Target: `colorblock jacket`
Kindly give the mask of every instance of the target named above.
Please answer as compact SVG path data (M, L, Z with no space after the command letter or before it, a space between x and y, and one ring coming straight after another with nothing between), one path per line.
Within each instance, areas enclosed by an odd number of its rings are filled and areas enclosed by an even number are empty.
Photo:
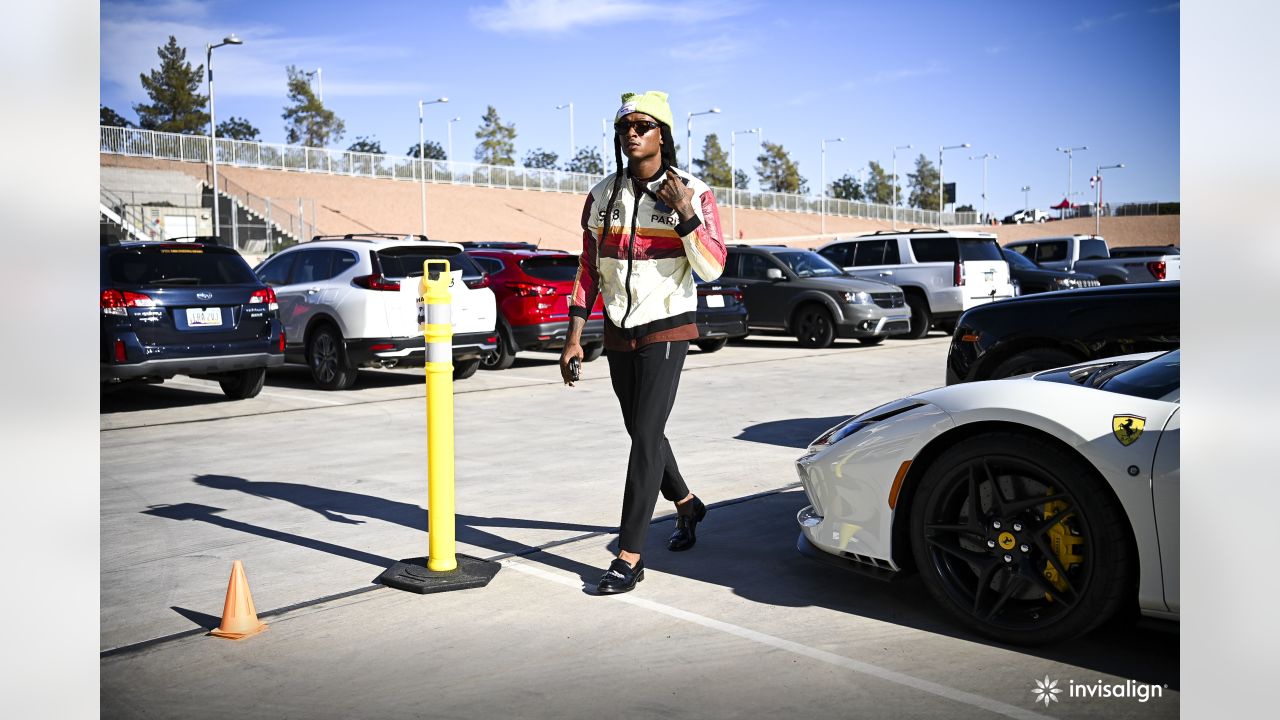
M637 194L634 182L626 178L612 206L609 237L601 238L614 173L606 177L589 192L582 214L583 246L570 305L570 316L586 318L598 295L602 296L606 317L630 341L652 333L696 322L697 296L694 272L705 280L716 280L723 272L726 253L716 202L709 186L685 171L673 169L694 192L692 203L696 215L681 223L678 214L659 199L655 193L669 167L663 166L655 176L639 184L643 187Z

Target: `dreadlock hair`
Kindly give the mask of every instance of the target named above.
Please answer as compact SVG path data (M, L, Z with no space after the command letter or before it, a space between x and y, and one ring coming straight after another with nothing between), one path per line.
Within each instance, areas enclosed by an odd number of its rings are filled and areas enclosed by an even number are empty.
M616 173L604 211L604 218L602 232L597 245L597 263L599 258L599 246L609 237L613 205L622 186L624 176L626 172L622 162L622 137L615 131L614 142ZM664 123L658 122L662 140L661 157L663 165L669 167L677 167L677 157L675 149L675 143L669 127Z

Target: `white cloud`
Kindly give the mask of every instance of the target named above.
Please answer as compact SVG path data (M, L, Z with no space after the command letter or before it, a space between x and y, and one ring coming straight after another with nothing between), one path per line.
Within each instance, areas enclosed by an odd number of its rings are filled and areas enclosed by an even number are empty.
M612 25L633 21L683 23L693 23L726 17L744 12L746 8L743 3L733 4L719 0L704 1L698 4L670 2L665 3L641 2L634 0L504 0L502 4L473 8L470 13L472 21L483 29L503 33L557 33L580 27Z
M671 48L668 52L669 56L678 60L708 62L724 61L732 59L742 53L745 47L725 34L718 37L708 39L696 45L684 45Z
M1086 18L1080 21L1073 29L1078 32L1084 32L1103 25L1119 21L1129 16L1130 12L1118 12L1104 19L1094 18Z
M1161 6L1153 7L1148 9L1148 13L1156 14L1158 13L1175 12L1180 10L1180 2L1174 2Z
M947 72L946 68L936 61L932 61L926 66L882 70L872 75L846 82L841 86L841 90L850 90L858 87L879 85L897 82L913 78L943 74Z
M997 55L1002 53L1006 51L1008 47L1004 45L994 45L985 47L984 50L988 55Z

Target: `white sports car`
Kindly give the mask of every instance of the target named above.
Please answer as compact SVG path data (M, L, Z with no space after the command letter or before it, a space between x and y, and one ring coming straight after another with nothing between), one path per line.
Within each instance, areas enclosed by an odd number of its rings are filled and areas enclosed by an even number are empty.
M797 544L802 553L884 577L915 568L933 596L971 628L1005 643L1035 644L1060 641L1089 631L1129 603L1148 615L1177 620L1179 611L1179 446L1180 350L1110 358L1008 379L954 385L917 394L854 416L818 437L796 464L810 504L797 515L801 530Z

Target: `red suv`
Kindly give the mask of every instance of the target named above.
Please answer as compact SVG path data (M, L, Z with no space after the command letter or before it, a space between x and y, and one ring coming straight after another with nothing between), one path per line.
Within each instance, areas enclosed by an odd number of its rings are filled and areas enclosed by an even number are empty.
M496 296L499 313L497 349L483 358L482 368L493 370L510 368L518 351L558 351L563 347L569 326L569 304L579 260L577 255L557 250L539 250L527 243L463 242L467 253L487 274L490 286ZM585 362L597 359L603 353L603 304L598 298L581 337Z

